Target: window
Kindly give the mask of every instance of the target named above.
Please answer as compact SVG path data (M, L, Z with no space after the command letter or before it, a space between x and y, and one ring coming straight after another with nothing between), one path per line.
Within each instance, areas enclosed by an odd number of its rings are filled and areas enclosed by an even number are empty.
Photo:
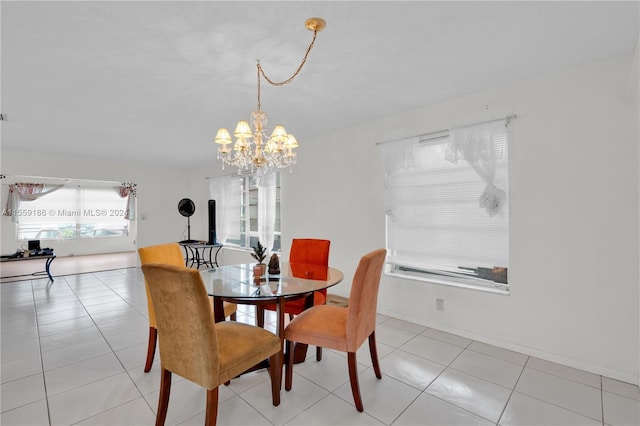
M64 239L97 238L129 235L129 221L124 218L127 200L119 195L114 188L68 188L64 187L56 190L42 197L32 201L22 201L16 213L20 216L17 228L19 240L42 239Z
M488 136L490 158L495 167L487 168L487 160L473 161L469 152L465 161L451 162L452 138L449 133L426 140L408 140L383 144L382 149L385 168L385 184L386 234L388 254L386 273L407 278L503 293L508 293L509 214L506 196L508 189L508 164L506 127L502 123Z
M240 238L239 245L246 247L254 247L260 238L259 224L260 198L257 177L253 175L242 177L241 188L240 225ZM276 172L275 203L275 215L274 238L273 248L269 251L279 252L281 247L280 205L280 174Z
M238 175L217 177L211 180L211 197L216 200L217 215L218 237L223 244L235 244L242 247L254 247L259 240L266 246L271 233L273 240L273 245L271 251L278 252L281 248L280 193L280 173L274 172L272 186L260 185L256 175L236 176Z

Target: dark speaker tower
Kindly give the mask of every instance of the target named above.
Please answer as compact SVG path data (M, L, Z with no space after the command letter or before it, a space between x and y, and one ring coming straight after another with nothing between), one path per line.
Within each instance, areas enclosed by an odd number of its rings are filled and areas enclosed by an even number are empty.
M217 238L216 231L216 200L209 200L208 203L208 244L218 244Z

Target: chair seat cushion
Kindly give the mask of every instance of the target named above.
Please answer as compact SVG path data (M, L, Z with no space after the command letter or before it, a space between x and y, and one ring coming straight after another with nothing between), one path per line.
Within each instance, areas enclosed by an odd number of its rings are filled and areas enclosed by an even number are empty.
M223 383L237 376L260 362L281 351L281 342L279 337L268 331L258 327L233 321L224 321L216 324L216 332L218 341L220 366L219 383Z
M224 301L226 302L223 302L224 316L226 318L230 316L234 313L237 312L237 304L228 302ZM209 295L209 301L211 305L212 309L214 309L213 306L213 297Z
M285 313L288 314L298 315L305 310L305 297L291 300L285 302ZM326 302L326 294L320 291L316 291L314 294L314 305L324 305ZM275 311L277 306L274 304L267 304L269 305L264 305L264 309Z
M318 305L306 310L298 315L289 323L285 329L284 337L287 340L319 346L320 347L343 351L347 351L347 346L346 325L348 308L336 306L322 305Z
M229 317L230 316L237 311L237 305L234 303L227 302L223 302L223 309L225 314L225 318ZM211 298L211 299L213 303L213 298Z

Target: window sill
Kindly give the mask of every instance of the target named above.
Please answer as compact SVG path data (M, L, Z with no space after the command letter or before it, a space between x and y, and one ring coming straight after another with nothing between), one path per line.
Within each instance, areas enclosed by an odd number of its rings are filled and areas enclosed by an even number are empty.
M415 272L415 273L403 271L393 271L385 270L384 274L387 276L406 279L434 284L443 285L490 293L510 296L510 291L507 285L497 283L487 282L487 284L474 284L454 279L456 278L444 279L437 279L434 275Z

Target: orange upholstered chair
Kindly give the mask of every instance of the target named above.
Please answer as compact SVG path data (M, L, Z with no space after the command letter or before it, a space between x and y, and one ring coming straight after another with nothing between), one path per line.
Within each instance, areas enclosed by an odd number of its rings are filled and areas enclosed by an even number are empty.
M140 248L138 252L140 259L142 265L153 263L165 264L184 267L184 259L179 244L175 243L168 243ZM144 371L149 372L153 363L156 347L157 338L156 317L151 296L150 295L148 283L145 278L145 285L147 296L149 324L149 336L147 356ZM225 317L230 316L234 321L236 316L237 305L225 302L224 307Z
M293 239L290 251L289 263L296 263L318 265L328 267L329 261L330 241L321 239ZM290 316L299 314L305 310L305 300L302 298L285 302L285 313L288 313ZM314 305L326 304L326 299L327 289L324 289L314 292ZM266 308L275 310L275 306Z
M330 240L320 239L293 239L290 251L289 259L289 263L294 264L296 263L318 265L327 267L329 263ZM286 301L284 311L291 319L305 310L305 297L292 300ZM257 311L258 325L263 327L264 323L264 313L262 309L276 311L276 304L270 304L263 307L258 307ZM313 305L319 305L326 304L326 299L327 289L324 289L314 292L314 296ZM317 348L317 359L321 360L321 348Z
M289 263L293 264L296 263L328 266L329 260L330 241L322 239L293 239L290 251ZM305 298L300 298L285 302L285 313L289 314L291 319L293 315L299 315L305 308ZM324 289L314 292L314 305L325 304L326 300L327 289ZM264 305L264 309L272 310L276 310L276 304Z
M382 270L386 255L386 249L378 249L362 257L353 278L348 307L325 305L313 306L294 318L285 328L284 337L286 341L288 361L286 366L285 389L290 390L292 385L293 363L293 356L292 343L297 342L347 352L348 358L349 374L352 392L356 407L359 412L364 411L359 388L356 357L356 352L368 337L370 352L375 374L378 379L382 377L378 359L375 338L377 299Z
M269 358L269 371L271 378L272 404L276 406L280 405L280 389L282 373L281 339L271 332L255 326L233 321L227 321L216 324L204 283L198 270L179 266L152 263L141 266L154 304L160 345L161 379L156 425L164 425L168 409L172 374L174 373L207 389L205 425L216 425L218 405L218 386Z

